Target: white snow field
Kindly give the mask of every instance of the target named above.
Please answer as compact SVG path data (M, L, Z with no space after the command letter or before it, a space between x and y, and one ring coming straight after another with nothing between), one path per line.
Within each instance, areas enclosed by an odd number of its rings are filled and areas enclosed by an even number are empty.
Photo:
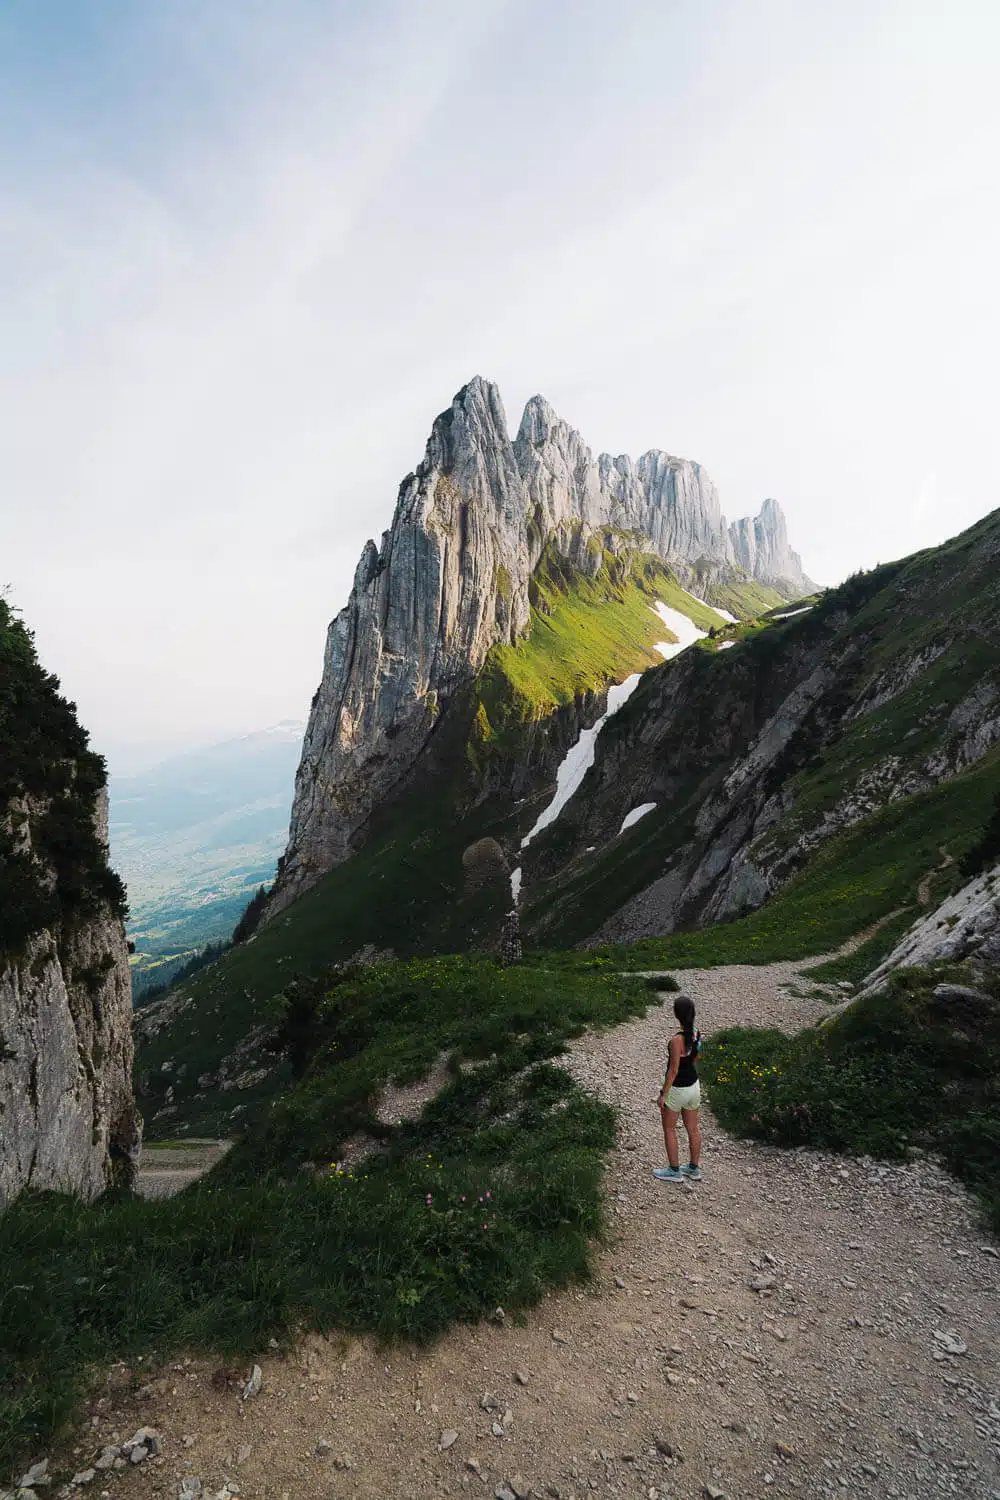
M627 814L623 821L619 831L619 835L637 823L648 813L655 809L658 804L654 801L652 802L644 803L633 809Z
M520 844L524 850L538 834L556 820L581 783L594 761L597 736L605 724L628 700L638 685L641 675L636 673L609 690L607 711L593 727L582 731L578 740L567 753L558 769L555 795ZM667 659L671 659L706 635L687 616L661 602L651 607L667 628L678 637L677 642L657 642L656 649ZM516 875L520 887L520 868L512 875L512 888Z
M737 642L729 640L728 641L720 642L717 647L719 651L732 648Z
M800 608L784 613L775 615L773 618L777 620L786 620L810 611L814 605L807 605Z
M672 659L700 639L704 638L707 633L697 628L689 617L661 602L657 602L652 608L666 627L678 638L676 643L661 642L656 644L656 649L667 659Z
M687 590L682 590L687 596L705 607L710 609L729 623L740 623L735 615L716 605L711 604Z
M523 839L521 845L522 851L545 828L555 821L581 783L594 761L597 737L604 725L628 700L639 684L642 675L636 672L609 690L607 711L591 728L582 730L579 739L569 750L558 768L556 790L552 800L540 815L535 824Z

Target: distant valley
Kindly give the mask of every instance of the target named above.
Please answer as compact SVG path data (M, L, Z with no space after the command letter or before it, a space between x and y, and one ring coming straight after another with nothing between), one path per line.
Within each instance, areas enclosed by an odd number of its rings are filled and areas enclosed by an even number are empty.
M111 779L110 842L113 862L127 884L130 910L128 936L135 945L132 963L135 997L165 982L208 945L227 941L250 897L261 884L270 882L285 841L304 724L287 720L265 730L167 759L141 774Z

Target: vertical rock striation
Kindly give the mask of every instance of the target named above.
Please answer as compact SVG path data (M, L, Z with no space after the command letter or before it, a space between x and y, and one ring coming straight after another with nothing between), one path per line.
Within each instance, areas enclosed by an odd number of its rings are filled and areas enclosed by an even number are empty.
M131 1183L141 1136L132 1090L131 986L123 921L124 891L106 865L107 807L103 762L89 752L72 707L57 695L58 683L38 666L28 632L0 605L0 1033L0 1209L24 1188L63 1190L91 1198L114 1183Z
M297 779L289 839L268 913L272 916L351 852L352 844L371 812L403 778L428 738L449 695L476 674L494 644L515 641L529 627L529 579L545 547L554 546L580 567L588 567L590 538L627 531L646 548L679 565L708 563L742 569L788 596L813 590L789 548L781 508L769 500L756 520L727 525L714 486L700 465L653 450L640 458L593 456L581 438L540 395L528 401L515 439L510 438L498 389L478 376L458 392L449 409L436 418L422 463L400 486L394 519L380 546L365 545L349 601L329 627L322 680L312 708Z
M800 557L789 545L784 513L776 500L769 498L764 501L760 514L755 518L744 518L731 524L728 529L733 561L747 573L769 584L790 600L813 592L815 586L804 574Z

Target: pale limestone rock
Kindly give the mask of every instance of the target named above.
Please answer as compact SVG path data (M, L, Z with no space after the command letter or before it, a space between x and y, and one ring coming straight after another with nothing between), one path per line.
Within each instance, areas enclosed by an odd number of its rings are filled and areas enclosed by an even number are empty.
M728 534L732 548L732 560L752 576L771 586L788 599L800 598L815 591L815 585L804 574L800 556L789 546L786 521L782 509L776 500L770 498L765 500L757 518L745 518L730 524Z
M1000 964L1000 863L969 882L911 928L888 957L868 976L863 993L869 993L880 987L894 970L901 968L916 967L942 960L954 963L975 958Z
M34 934L18 957L0 960L0 1209L25 1187L69 1191L91 1199L115 1181L132 1182L140 1148L140 1128L132 1093L131 985L123 922L108 909L80 922L68 922L63 930ZM106 842L107 796L101 793L96 811L101 839ZM31 805L19 798L21 813Z
M355 848L374 808L404 780L454 691L476 674L494 645L515 642L529 627L529 579L546 545L554 546L584 571L598 568L603 548L621 549L622 535L684 568L706 559L720 569L733 568L737 553L714 487L699 465L653 450L634 462L627 457L593 456L579 435L537 395L528 402L515 440L511 440L497 387L476 377L435 421L422 464L401 484L394 519L380 546L366 544L349 601L329 627L322 679L312 709L296 783L288 844L267 916L273 916ZM799 570L793 585L783 574L795 572L780 508L770 500L756 521L745 523L754 548L749 571L771 583L771 569L780 568L786 594L813 588Z

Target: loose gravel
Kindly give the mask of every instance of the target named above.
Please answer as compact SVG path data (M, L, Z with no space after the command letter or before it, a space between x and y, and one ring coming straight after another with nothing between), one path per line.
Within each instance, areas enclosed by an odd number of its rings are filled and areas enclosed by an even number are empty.
M478 1327L456 1329L429 1350L379 1348L370 1340L306 1337L290 1356L262 1352L260 1393L242 1400L249 1369L225 1371L191 1359L153 1373L137 1395L125 1370L111 1371L72 1459L81 1470L91 1454L141 1426L156 1426L164 1450L134 1471L112 1476L102 1494L164 1496L226 1492L253 1500L389 1500L451 1495L579 1500L596 1495L652 1500L754 1500L782 1496L813 1500L1000 1500L1000 1260L965 1193L930 1159L900 1167L809 1152L784 1152L726 1137L704 1108L703 1183L665 1186L650 1176L663 1154L655 1099L673 1019L668 995L644 1019L577 1041L567 1064L582 1084L619 1107L622 1124L606 1180L612 1233L589 1288L549 1296L519 1325L501 1312ZM798 964L682 972L704 1031L735 1022L798 1029L831 1009Z

